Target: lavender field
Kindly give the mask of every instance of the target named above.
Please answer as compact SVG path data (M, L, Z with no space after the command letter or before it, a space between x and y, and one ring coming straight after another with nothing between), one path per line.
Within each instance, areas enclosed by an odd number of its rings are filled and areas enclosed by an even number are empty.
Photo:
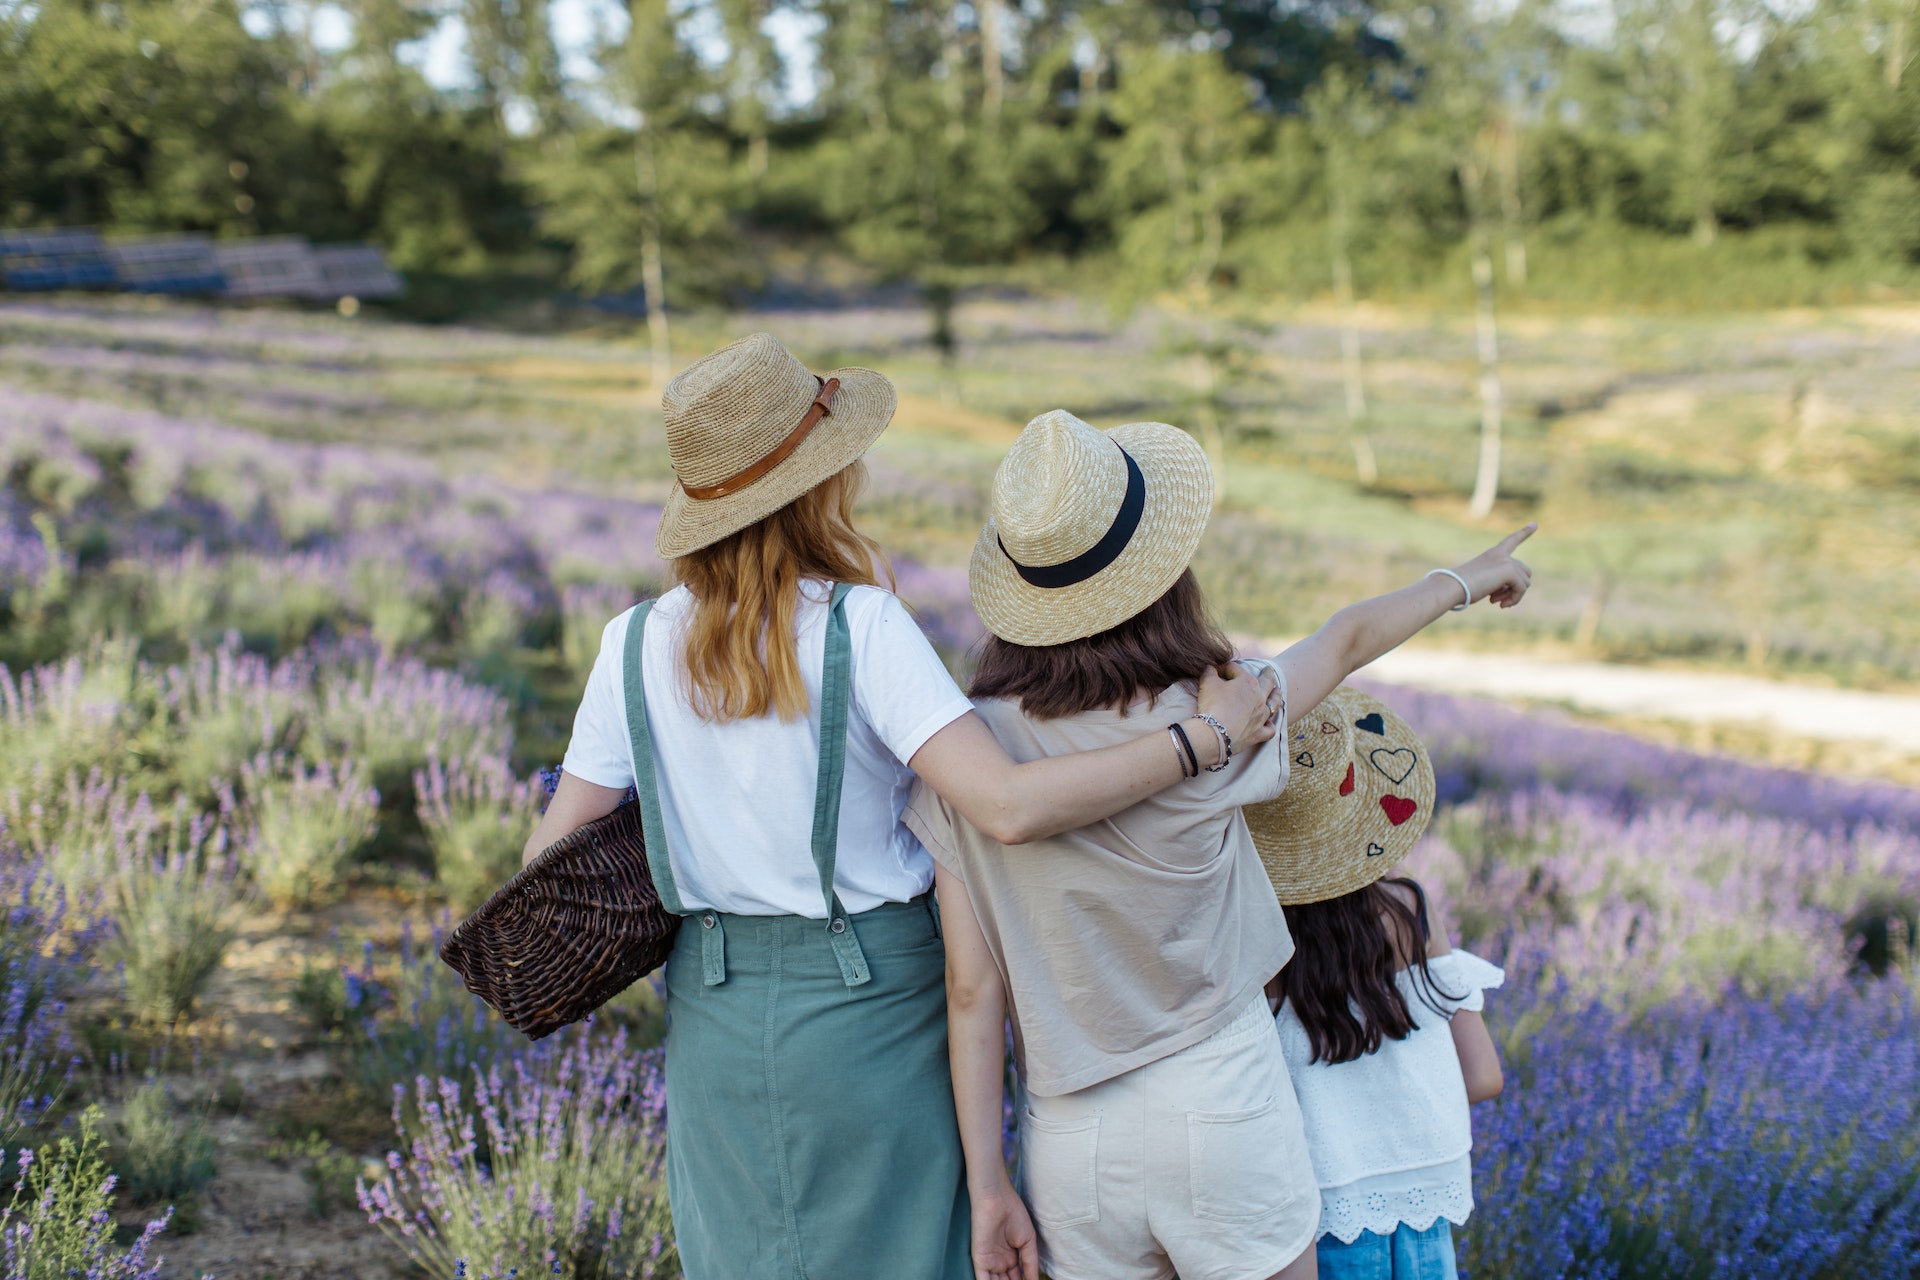
M649 987L632 989L589 1026L530 1048L472 1000L431 953L434 934L514 868L605 620L661 583L651 548L662 464L657 428L620 430L638 401L620 347L256 316L244 326L198 314L34 316L11 311L0 329L34 339L0 355L0 941L0 1180L15 1184L0 1275L267 1277L677 1276L662 1176L661 1008ZM1509 969L1489 1016L1510 1068L1507 1093L1476 1113L1477 1214L1461 1241L1473 1277L1920 1276L1920 792L1680 753L1553 716L1379 687L1434 747L1445 808L1411 861L1471 947ZM962 553L1004 422L911 396L901 438L876 454L867 510L899 558L899 588L957 669L980 632L966 605ZM1264 561L1231 559L1267 529L1259 512L1228 507L1218 578L1256 584ZM1339 582L1360 553L1293 532L1278 544ZM1407 552L1369 552L1363 576L1391 571Z

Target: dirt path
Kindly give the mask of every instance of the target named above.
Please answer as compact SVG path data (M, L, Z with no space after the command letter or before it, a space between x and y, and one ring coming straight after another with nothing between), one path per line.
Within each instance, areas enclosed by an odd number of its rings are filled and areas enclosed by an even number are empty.
M1587 712L1671 721L1750 726L1821 741L1872 744L1920 756L1920 697L1790 684L1730 674L1652 669L1612 664L1410 647L1387 654L1366 669L1367 674L1386 682L1445 692L1562 703Z

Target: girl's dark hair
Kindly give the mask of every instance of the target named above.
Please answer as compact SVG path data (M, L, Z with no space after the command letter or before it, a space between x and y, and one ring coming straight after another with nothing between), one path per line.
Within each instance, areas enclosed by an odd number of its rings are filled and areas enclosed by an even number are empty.
M1017 700L1023 713L1036 719L1055 719L1091 710L1125 708L1143 687L1154 695L1177 681L1198 679L1207 667L1227 663L1234 653L1230 642L1208 615L1199 585L1189 568L1154 604L1113 628L1090 637L1051 646L1021 646L990 635L985 642L969 693L971 697Z
M1403 1039L1415 1029L1411 1012L1395 980L1403 954L1414 955L1415 986L1423 1003L1443 1014L1436 997L1455 999L1437 988L1426 955L1430 934L1424 892L1414 879L1394 876L1329 901L1283 907L1297 950L1280 975L1282 993L1306 1031L1314 1062L1345 1063L1377 1050L1385 1039ZM1415 902L1411 907L1388 884L1411 890Z

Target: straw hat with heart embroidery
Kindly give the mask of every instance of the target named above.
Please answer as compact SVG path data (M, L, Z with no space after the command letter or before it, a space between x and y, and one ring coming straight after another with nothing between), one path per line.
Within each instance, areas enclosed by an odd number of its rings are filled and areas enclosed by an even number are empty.
M1343 685L1291 727L1287 747L1291 757L1290 782L1278 798L1242 809L1255 844L1280 901L1290 906L1318 902L1349 894L1385 876L1405 858L1430 821L1436 782L1427 750L1408 725L1377 699Z

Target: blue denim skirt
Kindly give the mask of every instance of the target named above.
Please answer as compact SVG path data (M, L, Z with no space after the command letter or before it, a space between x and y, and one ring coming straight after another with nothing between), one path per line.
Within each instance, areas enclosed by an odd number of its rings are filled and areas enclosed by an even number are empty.
M1450 1223L1440 1217L1427 1229L1419 1232L1402 1222L1390 1236L1365 1231L1350 1244L1344 1244L1332 1235L1323 1235L1316 1246L1320 1280L1458 1280Z
M849 987L823 921L791 916L688 916L665 968L670 1024L666 1045L669 1198L680 1255L687 1280L970 1280L969 1209L948 1064L943 947L929 896L848 917L871 974L871 981Z

